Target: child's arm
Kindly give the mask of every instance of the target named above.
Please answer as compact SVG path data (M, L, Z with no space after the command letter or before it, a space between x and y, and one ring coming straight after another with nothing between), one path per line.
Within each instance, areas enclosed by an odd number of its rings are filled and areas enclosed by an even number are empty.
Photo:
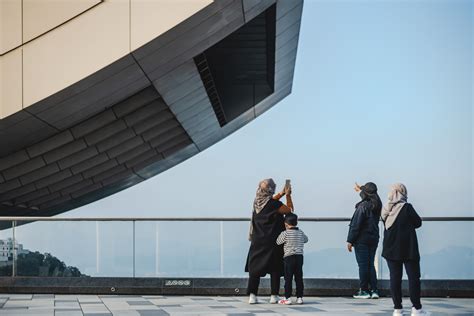
M302 231L301 230L303 237L303 242L306 243L308 242L308 238L306 234L305 236L305 233Z
M276 244L279 245L284 244L286 240L286 231L283 231L278 237L276 241Z

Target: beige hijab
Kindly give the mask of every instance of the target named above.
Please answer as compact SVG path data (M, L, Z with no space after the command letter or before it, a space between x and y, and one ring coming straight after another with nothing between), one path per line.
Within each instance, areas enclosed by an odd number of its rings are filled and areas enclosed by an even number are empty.
M254 200L253 208L253 212L257 213L258 215L272 197L275 192L276 185L273 179L269 178L270 179L265 179L260 182L256 192L256 196ZM248 239L251 240L251 236L253 232L253 226L251 221L249 232Z
M388 196L388 202L384 207L382 213L382 219L385 223L385 228L388 229L392 226L404 205L407 203L407 190L404 184L397 183L392 185L391 190Z
M274 192L275 194L276 185L273 179L269 178L270 179L265 179L260 182L256 192L256 196L254 200L253 209L257 214L263 209L268 202L273 196Z

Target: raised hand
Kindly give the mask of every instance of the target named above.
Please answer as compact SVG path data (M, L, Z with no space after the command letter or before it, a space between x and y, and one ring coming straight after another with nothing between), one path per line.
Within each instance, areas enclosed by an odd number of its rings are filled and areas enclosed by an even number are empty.
M355 183L354 189L356 192L360 192L361 190L361 189L360 185L356 182Z

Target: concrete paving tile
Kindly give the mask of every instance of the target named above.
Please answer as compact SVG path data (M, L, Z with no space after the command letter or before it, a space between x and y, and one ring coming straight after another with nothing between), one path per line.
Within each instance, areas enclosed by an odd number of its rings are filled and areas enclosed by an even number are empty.
M178 313L174 313L170 315L173 316L206 316L210 315L215 316L227 316L228 314L218 312L212 313L204 312L206 313L198 312L182 312L184 313L179 312Z
M140 316L139 312L134 310L130 310L126 311L113 311L113 316Z
M31 300L33 296L34 295L28 294L7 294L4 296L1 297L6 297L10 299L8 300Z
M136 305L138 306L133 306L132 308L139 311L142 310L158 310L163 308L153 305Z
M78 295L77 298L80 303L102 303L101 299L98 296L94 295Z
M54 315L57 316L83 316L83 315L82 311L60 311L56 310Z
M83 306L81 306L83 312L86 313L110 313L108 309L104 306L103 307L95 306L92 308L87 307Z
M216 299L209 297L192 297L189 299L196 301L213 301Z
M54 301L50 300L9 300L4 304L3 308L8 307L14 307L18 306L25 307L48 307L53 308L54 306Z
M140 316L166 316L170 315L169 313L163 310L140 310L138 312Z
M81 295L67 294L55 294L54 296L55 300L77 300L77 297Z
M142 300L140 301L128 301L127 299L127 303L130 305L154 305L149 301Z
M157 304L155 305L161 308L172 307L183 307L183 305L175 304Z
M25 316L54 316L54 311L43 311L17 310L5 311L5 313L2 309L2 316L9 316L13 315L18 316L18 315Z
M54 294L34 294L33 297L35 299L40 299L38 298L45 299L54 299Z
M55 308L61 307L68 308L80 308L79 302L77 301L55 301L54 304Z
M296 307L291 307L292 310L299 312L306 313L311 312L311 313L324 311L326 310L316 308L311 306L294 306Z

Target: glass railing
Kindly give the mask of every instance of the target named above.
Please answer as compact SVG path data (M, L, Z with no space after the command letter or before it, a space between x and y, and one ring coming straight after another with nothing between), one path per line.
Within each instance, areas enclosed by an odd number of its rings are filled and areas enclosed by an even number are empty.
M244 268L249 245L248 238L249 218L52 218L0 218L0 223L4 229L0 231L0 276L26 277L30 276L51 277L245 277ZM457 218L426 218L418 233L421 254L422 278L427 279L474 279L474 217ZM300 226L310 238L305 247L304 273L306 278L358 278L358 272L354 254L346 251L345 244L349 218L300 218ZM388 279L388 269L384 259L380 257L382 240L381 239L376 259L376 266L380 278Z

